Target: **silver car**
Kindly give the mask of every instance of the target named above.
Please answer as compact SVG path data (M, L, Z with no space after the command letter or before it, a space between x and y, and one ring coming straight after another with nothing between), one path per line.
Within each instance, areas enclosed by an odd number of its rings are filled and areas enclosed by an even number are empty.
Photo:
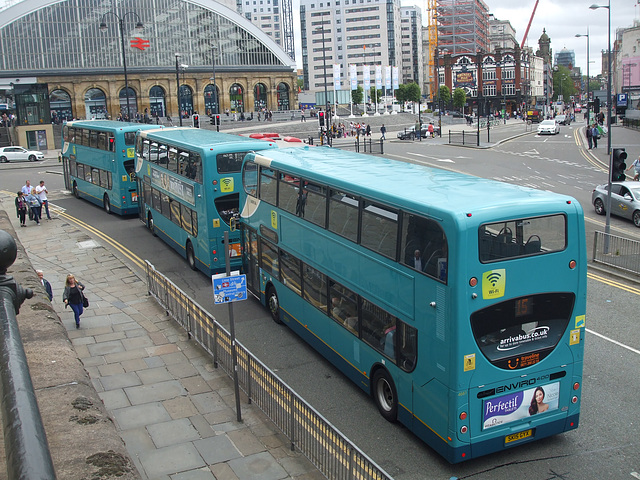
M611 195L611 214L632 220L636 227L640 227L640 182L617 182L612 184ZM608 184L598 185L593 191L592 196L592 203L597 214L604 215L606 212Z
M31 151L19 146L9 146L0 148L0 163L7 163L13 161L32 161L41 160L45 158L43 152L37 151Z

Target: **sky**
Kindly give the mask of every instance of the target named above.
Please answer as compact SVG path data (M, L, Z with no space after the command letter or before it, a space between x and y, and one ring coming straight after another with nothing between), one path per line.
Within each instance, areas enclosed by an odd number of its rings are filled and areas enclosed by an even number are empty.
M613 48L616 28L633 26L634 19L640 19L640 0L539 0L528 36L526 44L536 50L538 49L538 40L545 28L551 40L551 46L554 56L564 48L575 51L576 66L581 68L582 73L586 75L587 57L587 37L576 38L574 34L586 34L589 29L589 72L592 77L601 72L601 52L607 50L608 46L607 36L608 32L608 13L606 7L591 11L589 7L595 3L602 5L611 4L611 40ZM498 20L509 20L516 33L516 41L521 42L535 4L537 0L483 0L491 12ZM299 0L293 0L296 56L298 67L302 69L300 47ZM414 5L422 8L424 18L427 4L426 0L401 0L403 6ZM0 0L0 6L9 1Z

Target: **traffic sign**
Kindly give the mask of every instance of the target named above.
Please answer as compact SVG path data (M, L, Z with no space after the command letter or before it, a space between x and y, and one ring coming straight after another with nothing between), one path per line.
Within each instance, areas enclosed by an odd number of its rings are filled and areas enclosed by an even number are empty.
M247 292L246 275L227 276L222 276L214 275L212 278L213 282L214 302L216 304L220 304L245 300L247 297Z

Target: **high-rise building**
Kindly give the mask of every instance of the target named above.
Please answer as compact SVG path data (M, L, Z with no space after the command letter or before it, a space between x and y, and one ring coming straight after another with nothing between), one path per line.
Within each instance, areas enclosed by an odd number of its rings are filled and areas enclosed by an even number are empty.
M421 9L416 6L401 7L401 42L402 64L400 75L400 83L416 82L421 86L421 92L426 93L424 89L423 57L422 38L422 20Z
M291 58L295 60L294 34L293 27L293 9L291 0L236 0L236 10L271 38L288 53ZM222 0L221 3L225 3L233 0Z
M446 49L450 55L475 54L479 52L489 52L488 6L481 0L438 0L437 5L438 31L438 48Z
M509 20L498 20L493 14L489 14L489 36L490 52L494 53L498 49L515 49L518 44L515 37L516 32Z
M359 86L363 84L363 69L368 67L373 79L374 65L386 66L388 65L401 67L402 62L401 45L401 16L399 0L372 0L362 4L354 0L300 0L300 11L303 68L304 72L304 88L311 92L320 92L326 89L333 91L333 64L339 64L341 78L340 85L343 90L349 89L349 64L356 65Z

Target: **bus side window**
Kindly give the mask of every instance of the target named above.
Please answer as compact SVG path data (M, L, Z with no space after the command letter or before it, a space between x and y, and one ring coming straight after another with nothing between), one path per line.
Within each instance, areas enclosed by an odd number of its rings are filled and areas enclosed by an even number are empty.
M331 190L330 194L329 221L328 226L329 230L350 240L357 241L358 227L358 210L359 202L358 198L352 195L335 190Z
M280 173L280 184L278 190L278 203L279 207L293 214L297 214L297 208L300 189L300 179L283 173Z
M193 170L192 165L189 160L189 153L179 149L178 154L178 172L179 174L193 180L195 172Z
M312 267L305 264L303 266L303 295L306 301L307 301L326 314L327 312L327 279L325 275Z
M278 256L276 248L272 245L261 238L260 248L261 246L260 264L262 269L273 274L277 278L279 278L279 271Z
M276 205L277 197L277 184L275 171L269 168L261 167L260 182L260 189L259 191L260 199L272 205Z
M96 131L90 131L90 147L93 148L97 148L98 142L98 132Z
M258 169L256 163L249 161L244 165L243 176L243 181L244 189L247 194L257 198L257 181L258 183L257 173Z
M199 183L203 183L202 174L202 163L200 155L197 153L190 152L190 159L193 166L193 180Z
M98 132L97 141L97 148L101 150L107 150L107 144L106 135L108 135L104 132Z
M363 300L361 313L362 321L362 340L367 343L375 349L379 351L385 351L385 343L387 336L394 330L395 324L395 318L383 310L367 300ZM393 347L390 344L390 351ZM395 335L391 335L390 339Z
M358 336L358 307L357 296L352 291L338 283L332 281L330 287L330 296L331 302L330 309L330 313L333 319L338 323L342 325L354 334Z
M417 347L417 330L404 322L398 321L397 324L396 344L398 347L397 365L404 370L408 372L412 371L416 365Z

